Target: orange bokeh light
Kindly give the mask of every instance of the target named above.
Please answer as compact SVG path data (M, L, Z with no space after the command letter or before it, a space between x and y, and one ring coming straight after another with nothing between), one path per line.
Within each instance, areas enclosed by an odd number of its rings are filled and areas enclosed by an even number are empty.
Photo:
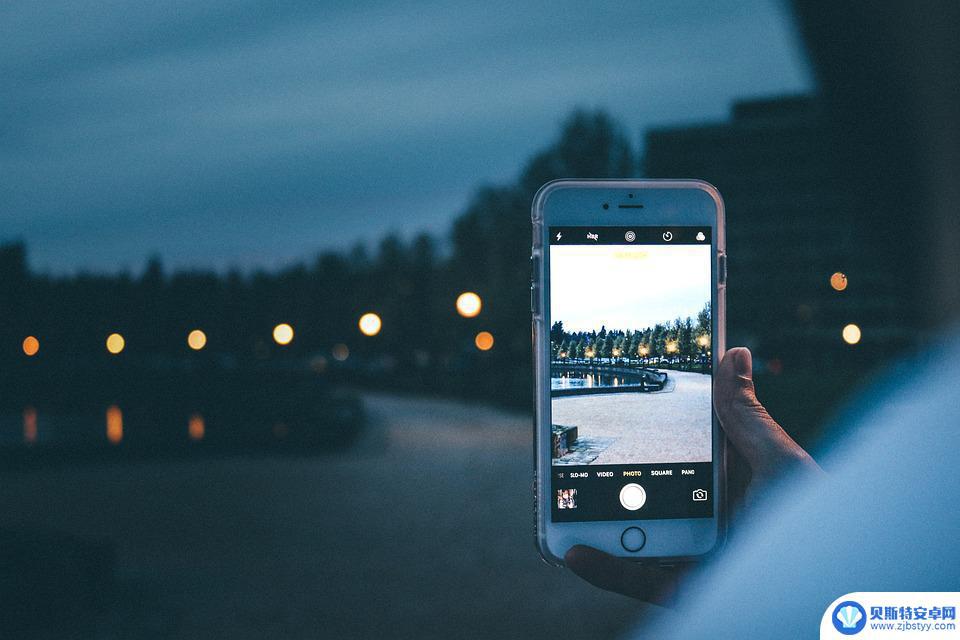
M359 329L365 336L375 336L381 331L382 325L382 320L376 313L368 312L361 316L358 322Z
M846 289L848 285L848 280L846 275L842 272L836 272L830 276L830 285L834 290L838 291L842 291Z
M488 351L493 348L495 340L492 334L487 331L482 331L475 335L475 346L482 351Z
M862 334L860 327L855 324L847 324L842 331L842 338L847 344L854 345L858 343L861 340Z
M23 352L28 356L33 356L37 354L40 346L39 341L36 337L31 335L26 337L23 341L22 346Z
M481 312L482 306L482 301L478 294L471 292L464 292L459 295L456 301L456 308L459 314L466 318L471 318L475 317Z
M195 329L188 334L187 341L189 347L193 350L198 351L204 348L207 342L206 334L201 329Z
M294 337L294 331L291 325L287 323L282 323L275 326L273 330L273 338L276 343L282 346L290 344Z
M106 347L109 353L116 355L123 351L125 347L125 340L121 334L117 333L111 333L106 340Z

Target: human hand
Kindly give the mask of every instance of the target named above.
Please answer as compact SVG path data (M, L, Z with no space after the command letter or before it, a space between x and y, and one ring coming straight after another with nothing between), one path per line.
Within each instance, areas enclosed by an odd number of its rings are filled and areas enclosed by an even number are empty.
M780 426L769 414L756 397L752 375L752 357L749 349L738 347L727 351L718 367L714 382L714 407L724 431L731 444L750 468L751 474L745 497L748 503L756 498L757 493L777 477L789 472L805 474L822 474L820 467ZM680 579L690 567L681 565L669 567L641 564L629 559L617 557L584 545L575 545L565 554L565 562L574 573L597 587L661 605L670 605Z

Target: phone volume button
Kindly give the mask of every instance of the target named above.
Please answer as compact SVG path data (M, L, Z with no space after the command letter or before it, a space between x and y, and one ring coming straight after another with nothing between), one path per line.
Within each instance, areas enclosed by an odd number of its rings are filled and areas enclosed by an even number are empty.
M531 312L535 315L539 315L539 287L535 284L531 284L530 291L531 298L530 301L530 306Z
M721 254L718 258L718 284L725 285L727 281L727 258L726 254Z
M539 534L539 494L537 488L536 470L534 474L532 486L533 502L533 516L534 534L535 542L538 538Z

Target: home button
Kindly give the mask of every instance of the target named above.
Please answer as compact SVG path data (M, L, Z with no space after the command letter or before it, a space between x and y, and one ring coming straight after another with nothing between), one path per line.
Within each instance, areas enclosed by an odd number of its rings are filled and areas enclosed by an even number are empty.
M637 527L629 527L621 534L621 543L624 549L630 552L635 552L640 550L644 547L646 540L646 536L643 530Z

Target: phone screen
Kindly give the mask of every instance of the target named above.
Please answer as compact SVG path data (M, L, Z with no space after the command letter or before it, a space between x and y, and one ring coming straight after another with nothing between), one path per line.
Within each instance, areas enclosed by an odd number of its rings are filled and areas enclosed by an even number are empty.
M550 227L549 280L551 407L551 483L552 521L557 522L713 517L712 343L712 236L710 227L565 227Z

